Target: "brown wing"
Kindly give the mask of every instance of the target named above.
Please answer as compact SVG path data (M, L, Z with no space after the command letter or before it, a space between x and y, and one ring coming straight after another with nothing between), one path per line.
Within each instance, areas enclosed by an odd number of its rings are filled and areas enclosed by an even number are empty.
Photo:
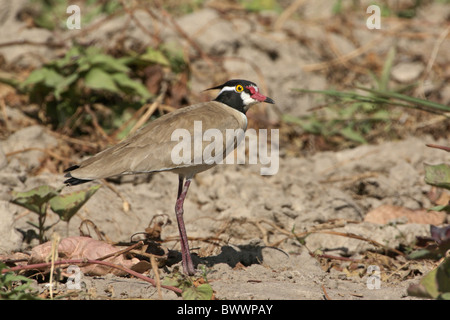
M191 152L191 163L174 163L172 156L172 151L181 141L172 138L173 132L177 129L183 129L190 134L193 147L194 131L194 121L201 121L202 134L209 129L215 129L222 133L224 149L232 142L226 140L226 129L246 129L246 118L244 114L219 102L212 101L183 108L163 116L152 122L118 144L103 151L81 163L78 168L70 172L71 177L84 180L91 180L125 174L173 170L178 172L187 167L191 168L198 164L198 159L194 158L196 152ZM202 142L202 151L208 145L212 142Z

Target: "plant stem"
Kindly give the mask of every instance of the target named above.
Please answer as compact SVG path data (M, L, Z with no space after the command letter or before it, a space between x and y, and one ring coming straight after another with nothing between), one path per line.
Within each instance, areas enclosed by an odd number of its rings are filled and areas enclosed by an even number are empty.
M39 242L40 244L44 243L44 232L45 230L44 223L45 225L47 206L47 202L46 202L42 204L39 210L39 219L38 217L39 225Z
M156 287L156 281L137 272L127 268L120 265L116 265L106 261L95 260L83 259L73 259L69 260L65 260L55 261L53 265L70 265L98 264L103 265L121 270L149 283ZM22 266L13 267L8 269L3 269L2 273L13 271L26 270L38 269L47 268L51 266L51 262L47 263L41 263ZM161 287L172 291L178 294L182 293L181 289L171 286L161 285Z

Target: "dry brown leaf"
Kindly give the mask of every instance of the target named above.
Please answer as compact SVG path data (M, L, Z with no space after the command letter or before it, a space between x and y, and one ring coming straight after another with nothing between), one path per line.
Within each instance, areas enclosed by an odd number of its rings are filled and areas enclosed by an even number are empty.
M152 267L151 263L147 261L143 260L141 260L131 268L134 271L141 273L143 273L151 269Z
M445 212L440 212L430 211L423 209L418 210L414 210L399 206L389 205L382 205L367 213L364 221L379 224L386 224L390 222L400 221L406 223L431 224L435 225L439 225L445 222L446 216Z
M436 205L446 205L450 204L450 192L444 190L440 195L438 199L435 202Z
M59 260L83 259L94 260L116 252L120 250L116 247L105 242L86 237L78 236L76 237L70 237L62 239L58 247ZM111 268L103 265L91 264L80 267L82 272L87 275L104 275L110 273L117 275L124 275L125 272L115 268ZM47 262L46 259L51 251L52 244L50 241L33 248L28 264L33 264ZM130 268L140 260L136 259L125 259L122 254L117 256L113 256L104 260L113 264L120 265L127 268Z
M0 255L0 261L4 262L7 266L11 267L21 265L25 265L27 260L29 259L29 255L25 253L19 252L14 252L10 254L8 254Z

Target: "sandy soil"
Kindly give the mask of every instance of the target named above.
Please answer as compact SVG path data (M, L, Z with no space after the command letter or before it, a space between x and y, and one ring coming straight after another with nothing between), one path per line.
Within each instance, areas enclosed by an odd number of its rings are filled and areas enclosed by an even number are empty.
M189 192L185 206L185 217L189 237L205 241L190 241L195 263L206 266L207 277L218 299L348 299L412 299L406 295L407 286L416 281L432 267L422 263L408 262L400 256L388 258L385 250L366 241L335 234L314 233L306 237L304 246L291 234L319 230L353 234L376 241L390 248L413 245L416 236L426 236L429 230L429 224L415 224L399 219L388 224L376 224L363 221L367 212L384 203L415 209L430 205L427 193L431 188L423 182L423 163L445 160L441 152L430 150L425 145L430 139L409 138L404 141L388 143L378 146L364 146L340 152L322 152L306 158L281 158L279 174L268 177L260 176L257 168L250 165L224 165L198 175ZM71 221L68 236L77 236L82 219L90 219L113 242L127 242L134 233L144 231L154 215L164 215L157 218L164 223L161 235L163 240L176 238L178 232L173 210L178 178L172 174L155 174L148 183L126 183L113 186L130 206L128 213L123 210L123 199L104 185ZM142 298L158 298L156 289L143 281L108 275L95 277L83 276L81 280L87 297ZM160 270L160 277L170 276L176 268L181 268L178 242L169 241L162 244L171 252L165 267ZM56 186L60 184L61 175L42 175L26 179L26 189L45 183ZM23 231L28 229L26 221L35 219L29 214L23 216L23 210L11 204L9 208L14 213L14 227ZM378 289L370 289L371 274L366 270L371 265L379 268L381 281ZM352 258L355 262L323 259L311 256L309 252ZM67 236L65 223L58 223L54 229L63 237ZM173 292L163 290L163 299L178 299ZM49 224L57 220L50 216ZM91 227L90 234L98 238ZM72 189L83 189L87 186L79 186ZM60 286L64 293L64 282Z
M449 159L444 152L426 147L426 143L447 144L446 138L437 138L419 130L404 133L402 138L338 151L292 152L296 146L280 143L279 173L269 176L260 175L261 165L222 165L196 176L185 202L185 220L195 263L199 269L198 278L205 276L213 288L215 298L245 300L262 299L309 300L332 299L415 299L407 295L406 289L432 268L432 263L410 261L392 251L412 247L417 236L429 235L429 225L448 223L446 216L431 217L422 211L435 204L430 195L432 188L424 182L424 163L442 163ZM279 120L279 112L299 116L322 103L312 97L295 94L293 88L324 89L329 83L325 73L304 71L299 66L321 62L317 55L329 42L338 46L334 51L344 55L356 49L355 42L362 44L372 41L370 54L384 56L394 42L399 46L400 57L395 62L400 65L411 57L428 57L439 34L421 39L420 44L398 35L411 29L385 25L392 33L382 41L364 27L353 30L353 42L344 37L345 32L329 34L321 25L306 24L294 19L279 22L271 13L247 18L221 15L218 9L209 7L176 19L180 27L197 42L204 52L221 56L228 76L259 80L261 88L278 103L271 111L264 106L254 106L256 112L249 115L251 120L257 118L259 108L268 112L269 123ZM149 275L163 279L181 268L177 227L173 211L178 181L174 174L162 173L151 176L127 177L103 186L67 225L60 221L48 233L57 232L61 237L78 236L81 222L88 219L112 242L129 242L133 235L160 221L162 245L169 257L156 275L150 268ZM67 142L30 121L14 107L6 105L4 112L9 120L10 134L0 142L0 254L19 250L27 252L38 243L25 237L32 234L28 221L37 221L36 216L9 202L12 190L24 191L43 184L60 187L64 176L48 168L33 176L32 171L50 159L47 154L37 149L10 155L15 151L32 147L54 150L67 146ZM73 299L182 299L173 292L163 289L160 296L156 288L140 279L107 274L100 276L81 275L82 289L74 295ZM83 40L96 42L101 46L113 45L122 31L128 33L132 42L146 37L141 28L121 17L101 24L97 31L79 35ZM192 61L191 90L197 93L217 82L220 77L204 60ZM426 32L443 25L449 9L437 4L426 8L417 15ZM386 221L377 223L366 221L367 214L383 205L406 208L418 216L421 223L413 223L394 209L389 211L394 215ZM330 8L320 1L305 4L304 12L339 28L339 22L332 22ZM20 52L34 50L28 46L3 49L5 57L27 64L37 63L33 54L19 60ZM419 67L405 68L412 73L395 72L398 82L416 80L426 66L423 62ZM447 40L435 60L436 65L445 65L449 44ZM435 89L441 85L441 102L450 101L449 86L438 82ZM178 39L173 29L162 29L165 39ZM39 47L37 54L50 57L55 55L55 51ZM60 294L68 293L63 280L55 290ZM267 27L267 21L285 26L274 31ZM67 193L89 187L82 185L62 190ZM24 29L23 37L38 37L29 29ZM140 19L146 28L156 28L150 21ZM35 284L40 292L46 292L45 283ZM47 225L56 222L56 215L49 215ZM91 227L88 232L93 238L99 238ZM43 31L39 35L45 40L48 31ZM145 16L145 12L137 11L136 17ZM249 61L258 62L257 69ZM11 18L8 23L18 23Z

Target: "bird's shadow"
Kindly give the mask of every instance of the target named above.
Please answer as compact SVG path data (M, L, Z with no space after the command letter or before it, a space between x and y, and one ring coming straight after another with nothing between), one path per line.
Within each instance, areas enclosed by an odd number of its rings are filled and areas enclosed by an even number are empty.
M228 264L229 266L233 268L240 263L244 266L249 266L253 264L261 264L263 261L262 249L266 248L265 246L251 245L238 245L234 246L226 245L221 247L221 251L218 255L205 257L200 257L193 253L192 256L193 262L195 267L200 264L206 265L207 267L211 267L217 264L224 263ZM169 266L181 262L181 252L170 250L168 256L167 265Z

